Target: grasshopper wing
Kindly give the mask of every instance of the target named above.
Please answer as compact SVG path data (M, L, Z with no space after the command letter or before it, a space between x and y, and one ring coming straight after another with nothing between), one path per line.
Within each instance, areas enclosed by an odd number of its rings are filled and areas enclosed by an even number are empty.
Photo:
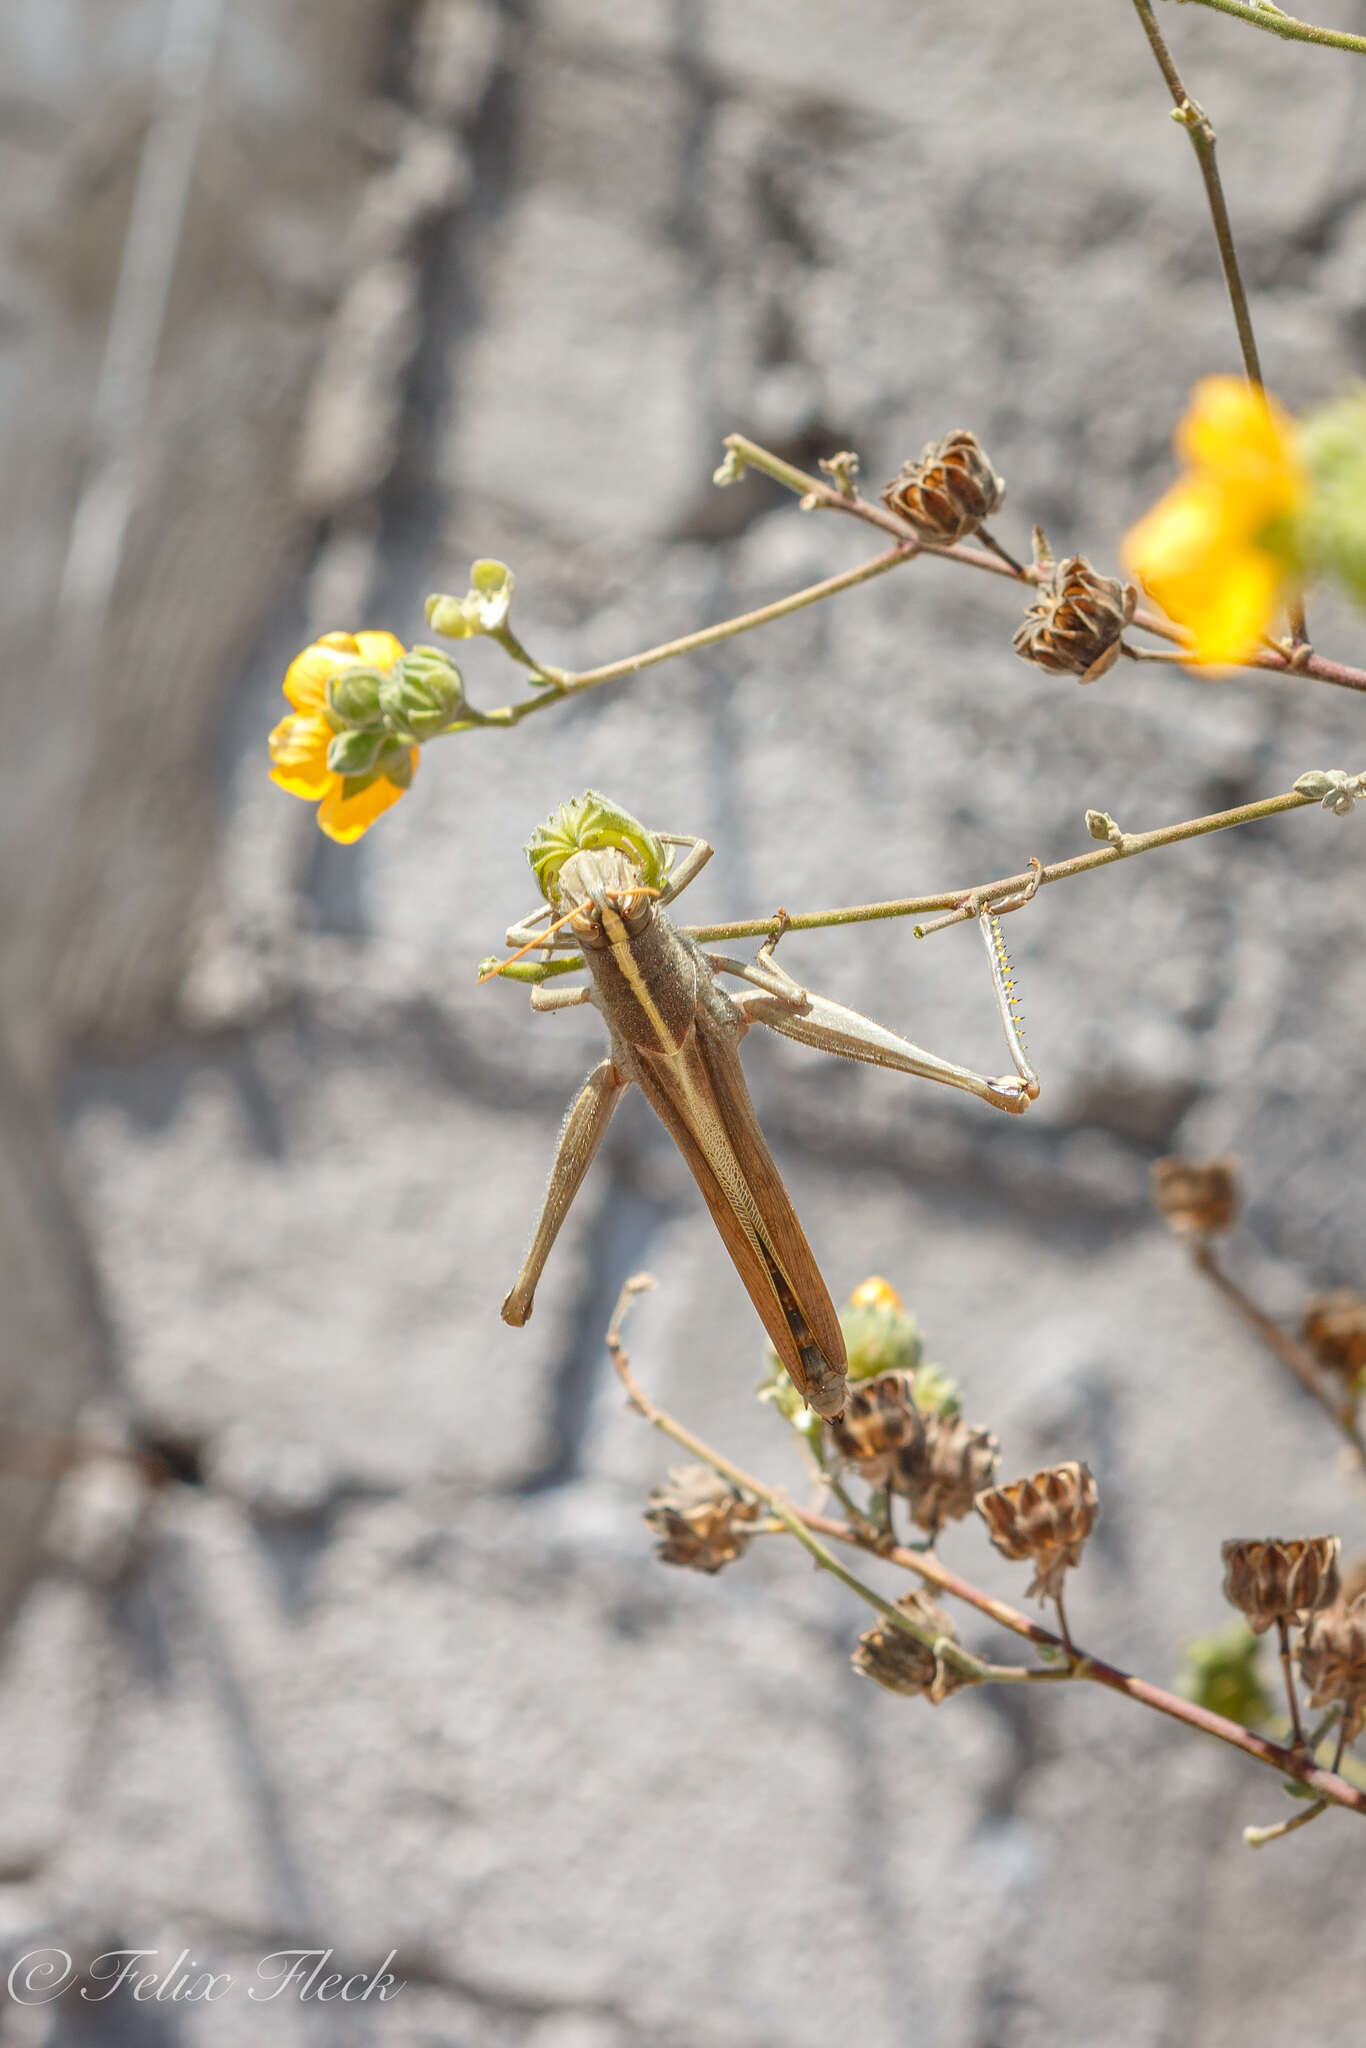
M735 1046L705 1011L698 1011L682 1045L672 1054L632 1047L634 1076L679 1148L701 1190L716 1227L787 1372L806 1401L823 1417L837 1417L843 1410L846 1363L844 1340L830 1296L758 1123Z

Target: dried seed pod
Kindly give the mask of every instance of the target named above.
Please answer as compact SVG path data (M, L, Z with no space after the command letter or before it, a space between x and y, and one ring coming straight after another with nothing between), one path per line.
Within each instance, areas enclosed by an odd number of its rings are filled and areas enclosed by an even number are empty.
M927 1696L933 1705L972 1680L906 1631L885 1620L865 1632L850 1657L854 1669L886 1689L904 1696ZM957 1633L950 1618L933 1604L924 1592L917 1589L905 1595L895 1604L915 1620L932 1628L937 1636L957 1641Z
M1082 1549L1095 1523L1099 1507L1094 1479L1085 1463L1071 1461L1001 1487L979 1493L974 1504L985 1521L993 1545L1010 1560L1032 1559L1036 1571L1028 1592L1043 1599L1060 1597L1065 1570L1080 1563Z
M1073 556L1041 568L1036 594L1013 637L1014 650L1022 659L1054 674L1074 674L1085 684L1108 672L1118 659L1123 631L1133 618L1138 596L1137 586L1100 575L1084 557Z
M952 545L970 535L1004 503L1005 488L974 435L966 430L957 430L938 442L926 444L918 461L905 463L894 480L882 490L883 504L909 522L921 540L934 545Z
M1235 1539L1222 1544L1224 1567L1223 1592L1227 1601L1245 1613L1253 1630L1260 1635L1274 1623L1301 1624L1311 1612L1331 1605L1338 1598L1340 1541L1336 1536L1293 1539Z
M1225 1158L1203 1161L1173 1156L1153 1161L1151 1171L1154 1206L1179 1237L1208 1237L1229 1230L1237 1220L1239 1201L1235 1159Z
M1354 1741L1360 1732L1366 1705L1366 1595L1350 1603L1340 1600L1312 1615L1298 1653L1301 1674L1309 1690L1310 1705L1319 1710L1336 1701L1342 1701L1346 1741Z
M971 1511L976 1495L993 1480L1000 1456L997 1437L983 1426L969 1426L960 1414L925 1414L920 1442L909 1445L897 1458L893 1481L894 1488L907 1496L914 1521L920 1527L935 1534L945 1521L960 1519Z
M909 1374L893 1371L874 1380L849 1383L843 1416L827 1425L835 1447L841 1457L858 1463L860 1477L872 1486L882 1486L886 1481L898 1454L918 1443L924 1434L923 1423L913 1401Z
M761 1510L706 1465L692 1464L671 1469L666 1483L648 1495L645 1518L660 1537L655 1554L661 1561L710 1573L718 1571L741 1555L750 1537L742 1525L756 1521Z
M1338 1289L1314 1296L1306 1303L1302 1328L1303 1338L1319 1365L1342 1379L1351 1391L1356 1392L1366 1371L1366 1298L1349 1289Z

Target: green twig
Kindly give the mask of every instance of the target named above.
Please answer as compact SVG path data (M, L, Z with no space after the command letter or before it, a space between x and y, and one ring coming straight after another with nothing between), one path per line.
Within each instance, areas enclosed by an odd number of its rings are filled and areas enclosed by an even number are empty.
M886 920L940 910L953 913L946 922L962 922L979 914L975 906L1026 888L1033 874L1028 870L966 888L827 911L793 913L782 920L770 917L710 926L685 927L690 936L705 942L768 936L780 930L795 931ZM1121 844L1108 844L1039 869L1039 886L1070 878L1158 848L1298 809L1317 801L1312 797L1293 791L1141 834L1125 834Z
M1037 886L1054 883L1163 847L1303 808L1319 800L1310 795L1291 791L1220 812L1138 834L1123 834L1120 840L1055 863L975 885L930 894L819 911L681 928L701 944L767 937L778 933L820 929L896 919L933 912L947 913L934 921L934 931L976 917L983 906L1028 887L1037 872ZM501 978L532 984L577 970L584 964L580 955L560 960L522 963L505 969Z
M695 652L790 615L799 610L878 577L919 552L914 545L898 537L898 545L865 562L766 605L592 670L572 672L537 666L533 673L548 678L551 685L538 695L453 724L447 731L457 732L469 725L512 727L551 704L635 674L644 669L685 654Z
M1231 223L1217 164L1215 131L1207 114L1187 93L1159 27L1150 0L1132 0L1174 103L1174 117L1188 134L1201 172L1247 379L1260 390L1264 384L1247 295L1241 275ZM1292 637L1297 644L1307 641L1307 631L1302 600L1297 596L1288 604Z
M1241 20L1281 38L1366 54L1366 37L1341 30L1326 29L1300 20L1274 6L1246 4L1246 0L1194 0L1199 4Z
M1039 572L1034 565L1011 566L996 553L960 544L945 548L920 541L904 520L855 494L852 498L737 433L724 440L739 469L756 468L799 495L806 506L834 510L857 518L892 538L896 546L864 563L759 608L593 669L572 673L535 660L507 631L495 635L507 651L525 664L542 687L531 697L484 712L469 706L444 732L449 735L477 728L512 728L551 705L679 656L713 646L861 584L919 556L932 556L1017 582L1036 584ZM1366 693L1366 670L1327 660L1294 641L1283 648L1271 646L1238 666L1294 674ZM1187 635L1157 614L1140 608L1135 614L1133 626L1175 644L1177 660L1186 660ZM1167 657L1125 645L1124 652L1139 660L1159 660ZM515 979L541 979L534 971Z

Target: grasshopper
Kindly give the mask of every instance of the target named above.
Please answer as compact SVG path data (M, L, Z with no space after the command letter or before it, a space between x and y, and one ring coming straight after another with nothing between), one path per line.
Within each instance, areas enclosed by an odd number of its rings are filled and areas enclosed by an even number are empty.
M979 913L1014 1075L992 1080L922 1050L862 1015L800 986L773 959L784 921L751 963L706 951L665 912L703 868L714 850L700 838L651 831L591 790L558 810L534 835L526 850L547 905L508 930L506 943L523 951L579 948L592 982L567 989L531 988L532 1009L541 1013L592 1002L610 1031L610 1053L589 1075L564 1124L531 1248L500 1313L509 1325L523 1326L532 1314L535 1289L557 1235L626 1087L637 1084L677 1144L784 1367L806 1402L822 1417L837 1418L843 1410L847 1355L835 1309L756 1118L738 1057L739 1044L755 1023L822 1050L959 1087L1007 1113L1022 1113L1040 1088L1025 1054L998 913L1023 901L1031 891ZM753 992L733 996L718 984L723 973L751 984ZM672 872L675 848L687 850Z

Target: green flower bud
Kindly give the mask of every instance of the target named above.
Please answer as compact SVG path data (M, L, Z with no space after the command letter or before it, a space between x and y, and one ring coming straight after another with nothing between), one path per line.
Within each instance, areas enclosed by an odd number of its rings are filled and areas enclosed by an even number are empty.
M327 685L327 703L329 712L340 730L350 729L376 731L384 725L379 693L385 676L382 671L371 666L348 665L337 670L329 679Z
M516 579L508 566L492 558L483 558L473 563L471 570L471 590L465 604L476 604L481 629L485 632L495 632L506 622Z
M889 1372L913 1371L922 1363L923 1341L915 1320L904 1308L886 1301L872 1301L846 1307L839 1318L847 1349L850 1382L875 1378Z
M783 1366L774 1347L766 1343L765 1358L768 1376L756 1390L759 1401L773 1404L792 1426L810 1437L819 1455L821 1420L805 1402Z
M375 766L384 742L383 731L369 732L350 729L337 733L328 747L327 766L335 773L348 777L366 777Z
M572 855L581 850L617 846L639 865L641 883L654 889L662 886L669 868L669 855L664 845L633 816L592 790L562 806L535 831L525 850L539 885L548 901L554 902L559 870Z
M936 1364L926 1361L918 1365L913 1372L911 1385L912 1397L918 1410L927 1418L934 1414L948 1421L961 1412L961 1398L957 1383Z
M403 740L391 738L385 741L376 764L376 771L396 787L405 791L411 786L414 772L413 751L411 744Z
M427 622L431 628L445 637L460 639L476 635L480 630L477 618L467 607L465 600L440 592L427 597L424 608Z
M443 652L434 648L419 646L411 649L380 684L379 701L390 728L420 742L432 737L457 718L465 700L461 673Z
M515 583L513 572L506 564L491 558L480 558L471 567L471 588L463 599L440 593L428 597L425 606L426 617L430 626L444 637L459 638L498 633L506 624Z
M1310 500L1304 522L1303 545L1307 566L1333 574L1358 604L1366 608L1366 385L1359 385L1353 392L1305 418L1301 427L1298 447L1311 476Z

